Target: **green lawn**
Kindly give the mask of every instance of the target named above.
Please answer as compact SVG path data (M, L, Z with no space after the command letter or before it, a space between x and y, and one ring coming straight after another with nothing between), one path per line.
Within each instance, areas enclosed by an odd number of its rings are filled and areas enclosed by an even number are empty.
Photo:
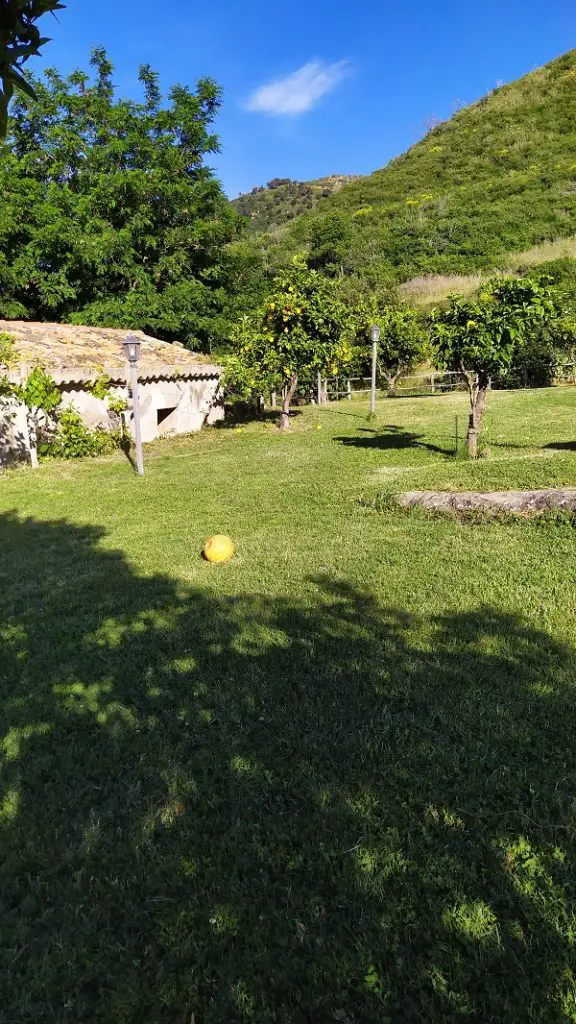
M11 473L0 479L0 736L0 1024L332 1024L576 1021L576 528L567 521L470 522L366 507L379 493L416 488L489 488L576 485L576 390L491 394L485 425L489 455L473 466L451 456L455 411L465 424L466 396L383 401L373 423L363 403L304 410L289 437L262 423L156 444L147 453L145 479L135 478L123 457ZM215 568L199 558L203 540L213 532L230 533L239 548L234 562Z

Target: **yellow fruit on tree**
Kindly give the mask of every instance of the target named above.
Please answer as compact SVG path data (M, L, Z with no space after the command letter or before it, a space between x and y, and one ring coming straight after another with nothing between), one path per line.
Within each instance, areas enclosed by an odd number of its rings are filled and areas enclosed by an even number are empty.
M214 535L206 541L203 552L205 559L210 562L217 563L228 561L235 553L234 545L231 539L224 535Z

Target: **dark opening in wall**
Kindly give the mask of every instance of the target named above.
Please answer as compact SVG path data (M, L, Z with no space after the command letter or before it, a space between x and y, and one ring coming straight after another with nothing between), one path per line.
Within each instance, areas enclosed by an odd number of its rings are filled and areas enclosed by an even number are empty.
M170 415L176 411L176 406L171 408L163 408L157 410L157 426L161 425Z

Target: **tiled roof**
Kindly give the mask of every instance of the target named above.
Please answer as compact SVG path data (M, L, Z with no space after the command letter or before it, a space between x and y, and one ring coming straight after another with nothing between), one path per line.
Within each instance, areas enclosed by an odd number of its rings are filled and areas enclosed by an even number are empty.
M177 344L161 341L139 331L61 324L0 320L0 332L7 332L14 337L18 364L43 365L59 381L79 381L105 373L113 379L123 379L126 367L122 344L128 333L135 334L141 341L139 372L141 378L168 376L214 376L221 372L219 367L212 365L208 357L192 352Z

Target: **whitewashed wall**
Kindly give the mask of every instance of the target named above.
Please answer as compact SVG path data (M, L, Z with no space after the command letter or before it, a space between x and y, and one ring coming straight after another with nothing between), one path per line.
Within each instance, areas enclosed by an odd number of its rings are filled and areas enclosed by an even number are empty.
M0 469L8 465L15 459L25 458L29 450L29 439L25 407L13 399L0 399Z
M161 436L173 435L197 431L206 423L211 425L224 418L224 409L218 377L184 377L177 379L142 380L139 386L142 438L145 443ZM13 401L0 403L0 467L25 453L28 445L24 407ZM79 411L85 423L92 428L97 426L110 427L110 422L106 402L95 397L79 383L61 384L64 404L71 404ZM115 395L125 399L130 410L131 404L129 390L125 385L109 389ZM126 417L128 429L132 429L132 417L128 410Z

